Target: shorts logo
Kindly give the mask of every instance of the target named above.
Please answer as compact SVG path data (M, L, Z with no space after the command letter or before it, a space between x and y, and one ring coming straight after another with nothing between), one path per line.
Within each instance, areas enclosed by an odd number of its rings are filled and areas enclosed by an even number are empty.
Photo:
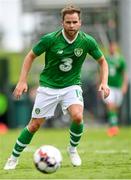
M83 49L79 48L75 48L77 49L74 49L74 54L78 57L80 57L83 53Z
M40 109L38 108L36 108L35 111L36 114L39 114L40 113Z

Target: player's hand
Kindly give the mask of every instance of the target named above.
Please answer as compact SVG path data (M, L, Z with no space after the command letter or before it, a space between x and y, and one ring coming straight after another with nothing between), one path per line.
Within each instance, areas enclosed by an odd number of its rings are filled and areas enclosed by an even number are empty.
M100 85L98 90L100 95L102 99L104 99L108 97L110 93L110 90L108 86L103 84Z
M27 83L25 82L18 82L18 85L17 83L15 90L14 88L13 94L16 99L20 99L21 95L25 92L27 92L28 88Z

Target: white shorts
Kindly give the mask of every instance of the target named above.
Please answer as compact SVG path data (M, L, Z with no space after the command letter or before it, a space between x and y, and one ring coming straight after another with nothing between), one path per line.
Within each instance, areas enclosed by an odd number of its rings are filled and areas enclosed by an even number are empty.
M112 87L110 87L110 95L105 99L104 100L105 103L111 103L115 104L119 107L122 103L123 97L123 93L122 95L121 89L116 88Z
M38 87L36 95L36 97L34 105L32 112L32 118L43 118L47 119L53 116L56 108L58 104L60 104L62 108L63 113L65 114L68 112L67 109L70 105L75 104L79 104L83 106L83 102L82 91L81 87L77 85L74 85L72 86L60 89L54 89L47 87Z

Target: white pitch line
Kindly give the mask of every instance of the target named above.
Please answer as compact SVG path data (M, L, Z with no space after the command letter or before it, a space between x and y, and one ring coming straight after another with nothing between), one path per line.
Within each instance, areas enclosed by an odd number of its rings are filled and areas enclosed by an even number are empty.
M128 154L129 152L129 151L125 149L123 150L118 150L120 151L116 150L96 150L95 153L98 154L118 154L116 153Z
M128 154L129 152L130 151L126 149L118 150L113 149L110 149L106 150L99 150L91 151L85 150L87 151L83 150L79 150L80 155L81 154L84 154L90 152L88 153L102 154L119 154L117 153L124 154ZM31 153L36 151L37 148L34 146L29 146L25 148L24 151L25 152L30 152L28 153L32 152ZM62 154L66 154L67 152L67 150L65 149L60 149L60 150Z

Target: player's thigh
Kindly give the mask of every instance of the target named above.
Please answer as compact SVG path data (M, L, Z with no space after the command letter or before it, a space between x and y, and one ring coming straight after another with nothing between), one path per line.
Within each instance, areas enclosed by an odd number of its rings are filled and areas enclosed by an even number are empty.
M61 103L62 109L64 114L68 113L68 108L72 105L79 105L84 106L82 94L82 90L80 86L74 85L76 86L73 86L66 88L63 90L63 94Z
M52 89L43 87L39 87L37 91L36 97L32 112L32 118L37 118L35 119L44 118L48 118L54 115L54 112L58 103L56 91L55 93Z

